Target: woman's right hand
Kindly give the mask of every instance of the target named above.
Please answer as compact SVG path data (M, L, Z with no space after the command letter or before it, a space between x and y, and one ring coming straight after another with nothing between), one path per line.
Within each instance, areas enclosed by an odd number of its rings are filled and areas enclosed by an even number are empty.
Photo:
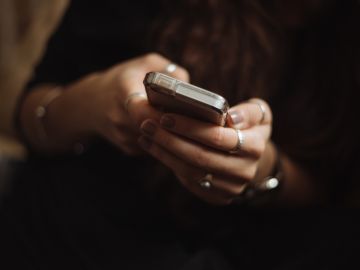
M139 131L139 125L147 118L160 119L160 112L150 106L146 98L138 96L132 98L128 103L127 110L124 103L128 96L135 92L146 94L144 89L143 80L147 72L154 71L164 71L166 67L171 61L154 52L146 55L123 62L104 71L91 74L66 87L62 95L49 105L49 114L45 123L49 139L55 142L65 144L73 143L78 140L92 134L100 135L112 143L125 153L131 155L135 155L141 152L137 142ZM187 71L179 67L170 75L181 80L188 81L189 77Z

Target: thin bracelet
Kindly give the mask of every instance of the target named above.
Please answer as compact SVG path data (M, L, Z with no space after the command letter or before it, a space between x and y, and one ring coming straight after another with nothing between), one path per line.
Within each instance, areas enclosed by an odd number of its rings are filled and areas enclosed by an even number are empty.
M44 120L48 113L48 107L54 100L60 96L62 92L62 88L58 86L49 91L45 96L40 103L40 105L36 107L34 113L38 123L38 134L39 138L45 141L48 139L48 135L46 131Z
M281 187L283 179L283 175L282 164L279 151L275 148L276 151L275 162L273 169L269 176L264 178L262 181L256 183L252 183L246 186L244 192L238 197L233 200L233 204L261 204L270 201L273 196Z

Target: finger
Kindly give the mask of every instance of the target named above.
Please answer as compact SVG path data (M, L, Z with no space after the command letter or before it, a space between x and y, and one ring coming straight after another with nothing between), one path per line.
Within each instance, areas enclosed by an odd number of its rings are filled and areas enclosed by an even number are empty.
M154 142L158 144L179 158L191 165L200 168L205 171L210 171L218 174L232 176L249 180L253 178L256 170L252 166L255 160L251 157L241 157L218 151L214 149L201 145L178 136L167 131L159 127L155 121L151 120L146 120L141 125L141 131L152 138Z
M203 200L213 204L225 204L231 201L228 197L224 196L223 192L219 189L205 190L199 185L199 180L204 177L204 172L186 163L172 154L170 153L160 146L152 141L149 137L141 136L139 139L139 143L143 149L149 153L173 171L183 185L191 192Z
M202 144L224 151L228 152L236 148L239 139L236 131L232 128L219 126L208 123L176 114L165 114L160 118L160 123L162 127L172 132ZM257 157L262 154L265 142L266 142L270 134L270 126L266 125L267 126L256 126L250 129L241 131L244 139L244 141L241 146L243 154L248 153Z
M157 121L161 121L160 120L162 113L149 104L147 99L143 98L138 98L133 100L127 105L128 110L128 114L130 118L135 125L139 127L144 120L149 118L153 119Z
M271 124L272 120L272 114L270 108L265 101L258 99L252 99L247 102L242 103L235 106L230 109L229 113L232 124L233 127L241 129L245 129L257 125L266 125Z
M128 62L129 67L124 70L120 67L116 70L121 74L118 78L119 84L125 90L119 96L119 103L122 104L126 111L130 112L131 109L135 107L137 110L135 113L135 120L139 125L139 121L143 120L141 116L136 115L137 111L143 116L143 113L138 110L139 107L140 109L142 104L149 105L143 102L147 99L145 89L143 84L143 80L145 76L145 74L151 71L164 71L171 62L170 60L156 53L149 53L148 55L142 56ZM171 74L171 76L184 81L189 81L189 74L184 68L177 66L175 70ZM145 113L149 112L149 106L146 106L144 112ZM148 115L148 118L152 118L152 115ZM156 112L153 109L152 112Z
M127 97L124 102L124 108L126 112L129 112L129 107L132 102L136 100L147 100L147 95L141 91L136 91L138 92L133 92L128 96Z
M223 175L215 174L207 174L206 176L206 180L210 182L211 186L210 189L216 189L222 197L224 199L229 201L229 202L235 197L237 197L243 193L248 183L240 179L231 178L222 176ZM203 178L205 178L204 175Z
M122 104L126 99L129 96L135 92L146 94L145 89L143 83L144 78L147 73L152 71L163 72L166 68L171 62L170 60L157 53L151 53L144 55L120 64L111 70L109 77L115 78L113 86L117 86L123 91L119 92L119 100ZM170 75L180 80L189 81L189 73L183 68L178 65L175 71Z
M213 185L211 189L212 190L208 190L203 188L198 184L196 188L192 189L187 188L195 195L199 198L206 202L210 204L217 205L227 205L231 203L232 199L222 195L222 194L215 192L216 189ZM187 180L185 179L184 181L182 176L177 177L182 182Z
M238 197L245 191L247 184L239 181L235 182L228 181L228 179L221 178L217 175L211 175L210 188L205 188L201 187L200 182L203 177L204 179L204 175L196 181L189 181L193 183L190 187L185 184L189 182L188 179L181 175L178 175L178 178L184 185L187 188L193 193L203 200L212 204L223 205L227 205L233 202L234 198Z
M167 74L167 75L175 78L185 82L189 82L189 73L182 67L178 65L173 63L169 63L165 68L165 69L160 72L164 73ZM169 68L171 68L170 72L169 69Z
M189 73L182 67L176 64L174 64L176 66L175 69L170 72L169 72L165 69L171 64L173 64L170 60L157 53L150 53L140 57L137 60L142 62L143 64L144 69L145 73L152 71L155 71L165 73L175 78L188 82L189 80Z

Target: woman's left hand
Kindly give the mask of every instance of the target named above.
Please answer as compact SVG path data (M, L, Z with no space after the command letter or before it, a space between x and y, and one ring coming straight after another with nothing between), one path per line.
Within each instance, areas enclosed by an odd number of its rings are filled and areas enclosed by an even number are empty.
M152 119L146 119L140 127L144 135L139 140L140 145L149 153L170 168L187 189L205 201L214 204L229 204L235 199L240 196L247 184L263 174L261 170L262 161L271 133L272 115L269 106L263 100L253 99L248 102L242 103L230 109L230 113L232 121L231 127L222 127L200 121L176 114L164 114L161 118L160 123ZM236 129L240 129L243 136L240 150L236 153L229 153L238 145L239 139ZM208 185L200 185L204 177L209 181Z

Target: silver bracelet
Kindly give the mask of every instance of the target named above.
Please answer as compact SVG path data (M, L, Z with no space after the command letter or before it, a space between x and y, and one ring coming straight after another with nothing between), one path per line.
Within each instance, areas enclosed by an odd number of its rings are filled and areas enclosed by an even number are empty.
M60 96L62 92L62 88L58 86L50 90L49 91L44 97L40 103L35 109L34 114L38 121L37 120L38 126L38 138L45 141L48 139L48 134L45 127L44 119L46 118L48 111L48 107L54 100Z
M35 108L35 116L38 120L38 137L45 142L49 139L48 134L46 130L46 126L44 122L48 112L48 106L57 98L62 94L63 88L59 86L58 86L50 90L49 91L44 97L41 102L40 105ZM76 142L73 146L72 152L76 155L80 155L84 153L85 149L85 145L81 142Z
M269 176L258 182L248 184L241 195L233 200L233 204L259 204L266 203L272 200L273 195L278 192L282 185L283 179L283 175L282 164L279 152L276 149L276 157L274 167L272 171Z

